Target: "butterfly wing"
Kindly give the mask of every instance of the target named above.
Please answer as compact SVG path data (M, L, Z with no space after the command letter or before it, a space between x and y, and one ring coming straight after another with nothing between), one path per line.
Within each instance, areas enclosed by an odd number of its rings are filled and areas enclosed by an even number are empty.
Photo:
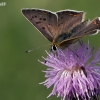
M80 35L81 35L82 30L84 30L86 26L90 23L90 20L85 20L87 21L82 22L78 25L73 28L70 32L71 36L70 38L76 37ZM84 33L84 32L83 31L83 33Z
M74 28L72 29L71 33L68 34L71 34L69 38L59 43L58 46L63 48L67 47L72 44L79 40L79 38L89 35L91 35L97 33L98 33L98 32L100 29L100 18L95 18L94 20L90 22L91 21L87 21L89 20L83 22Z
M84 12L82 11L78 12L80 11L65 10L61 11L60 11L56 13L58 16L58 25L59 33L61 33L61 34L66 32L66 33L70 31L72 28L73 30L73 26L74 27L81 23L83 19L84 15Z
M79 38L81 38L81 36L77 37L76 37L66 40L65 40L58 44L58 48L59 47L63 49L70 46L72 44L78 41Z
M23 14L29 21L30 22L39 30L42 34L43 35L51 42L53 41L54 34L56 33L57 23L57 18L56 14L53 13L49 11L38 9L22 9L22 12Z
M83 36L90 35L97 33L98 33L98 30L100 30L100 18L95 18L94 20L90 21L88 20L81 23L77 26L72 29L71 32L72 36L71 37Z

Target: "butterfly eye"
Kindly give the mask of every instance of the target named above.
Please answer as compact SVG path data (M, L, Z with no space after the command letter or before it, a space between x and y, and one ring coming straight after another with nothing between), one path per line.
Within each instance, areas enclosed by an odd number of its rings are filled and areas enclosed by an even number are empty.
M56 45L53 45L52 48L53 51L56 51L57 49Z

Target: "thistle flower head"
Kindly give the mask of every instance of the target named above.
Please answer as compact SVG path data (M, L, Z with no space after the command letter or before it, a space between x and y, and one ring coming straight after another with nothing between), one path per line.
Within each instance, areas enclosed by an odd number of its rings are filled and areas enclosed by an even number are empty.
M63 50L59 49L54 53L49 53L47 52L48 57L43 59L45 59L45 62L41 62L40 60L41 63L47 66L47 70L46 71L42 71L46 73L45 78L46 76L46 80L40 84L44 84L47 88L49 88L53 85L54 86L52 91L50 95L47 97L49 97L52 95L57 95L57 97L61 97L64 100L98 100L98 96L100 93L100 66L99 68L100 60L100 49L95 53L93 48L90 47L89 42L86 44L82 42L81 44L79 43L76 48L74 45L70 46L70 49L65 49Z

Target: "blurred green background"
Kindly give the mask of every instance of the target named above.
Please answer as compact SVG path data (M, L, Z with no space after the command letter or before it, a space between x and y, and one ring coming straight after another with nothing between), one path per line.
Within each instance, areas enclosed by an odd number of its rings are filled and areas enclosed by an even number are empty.
M45 47L34 51L30 53L25 53L26 50L43 45L43 44L47 44L49 43L32 25L22 16L21 11L22 8L38 8L50 10L56 12L54 11L69 9L83 11L87 12L86 15L86 19L92 19L100 16L100 0L40 0L15 0L17 1L11 0L6 0L4 1L0 0L0 3L5 2L6 2L6 6L0 6L0 56L0 100L57 100L56 96L53 96L47 99L46 97L48 96L52 89L46 89L43 85L39 85L39 83L45 80L44 75L41 71L46 69L46 67L41 64L37 61L39 59L43 61L42 57L40 56L46 56L45 50L48 50L49 47ZM95 43L96 45L96 49L100 47L100 34L92 36L89 36L84 38L83 40L87 41L89 39L92 47Z

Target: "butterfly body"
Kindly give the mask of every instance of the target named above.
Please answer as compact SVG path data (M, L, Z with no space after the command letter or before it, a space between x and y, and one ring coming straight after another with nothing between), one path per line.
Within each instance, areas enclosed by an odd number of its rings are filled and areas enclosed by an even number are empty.
M67 44L66 45L62 45L61 42L65 40L65 41L69 39L71 36L71 34L69 33L62 33L60 34L56 37L55 38L52 43L52 45L56 45L54 46L61 48L68 47L68 45L70 45L67 41Z
M82 11L66 10L60 11L53 13L53 12L41 9L22 9L22 12L26 19L29 19L27 20L36 27L41 33L45 37L52 43L52 46L61 48L65 48L69 46L77 41L84 36L94 34L98 32L99 29L100 31L100 18L96 18L92 21L86 20L85 22L84 19L84 14L86 14Z

